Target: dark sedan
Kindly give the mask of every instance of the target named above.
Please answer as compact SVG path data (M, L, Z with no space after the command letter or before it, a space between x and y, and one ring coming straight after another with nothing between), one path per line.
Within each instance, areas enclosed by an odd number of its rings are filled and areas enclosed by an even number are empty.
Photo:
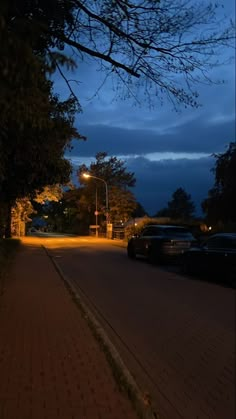
M194 247L185 252L183 256L182 262L183 272L191 274L201 274L218 278L225 282L235 285L236 277L236 233L219 233L211 236L201 245L198 247Z
M147 225L139 235L135 235L129 240L127 248L127 253L130 258L134 258L137 256L141 256L146 258L152 263L159 263L165 260L175 259L181 255L195 242L195 239L191 233L185 227L169 225Z

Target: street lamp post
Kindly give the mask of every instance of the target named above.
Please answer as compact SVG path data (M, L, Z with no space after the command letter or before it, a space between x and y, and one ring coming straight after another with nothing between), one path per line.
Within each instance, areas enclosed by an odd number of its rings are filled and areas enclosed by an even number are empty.
M88 173L84 173L83 176L85 178L93 178L99 180L103 182L105 186L106 196L106 236L108 239L108 207L109 209L108 204L108 187L107 182L103 179L99 177L95 176L92 175Z

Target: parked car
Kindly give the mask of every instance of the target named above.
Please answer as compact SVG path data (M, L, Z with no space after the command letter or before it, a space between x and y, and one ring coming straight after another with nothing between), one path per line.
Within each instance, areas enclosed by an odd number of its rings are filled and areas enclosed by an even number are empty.
M188 250L183 254L182 263L183 272L191 274L202 274L222 279L225 282L235 285L236 279L236 233L219 233L210 236L207 240L197 247L194 247Z
M134 258L138 255L147 258L152 263L160 263L168 259L172 259L178 257L183 254L183 252L190 248L191 245L196 242L196 240L189 230L182 226L164 225L147 225L139 235L135 235L128 241L127 250L128 257Z

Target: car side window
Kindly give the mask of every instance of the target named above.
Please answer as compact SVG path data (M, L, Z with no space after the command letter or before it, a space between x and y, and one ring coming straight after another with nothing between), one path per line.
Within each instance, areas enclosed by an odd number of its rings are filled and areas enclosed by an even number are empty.
M226 237L215 237L213 238L208 240L206 248L207 247L209 249L219 249L221 248L226 249L231 247L230 244L231 241Z
M152 231L153 229L152 234L154 236L159 236L163 234L163 230L162 230L159 228L153 228Z
M222 238L221 242L220 247L226 249L234 249L236 248L235 244L232 239L231 239L227 237L222 237Z
M143 237L150 235L148 234L149 230L147 227L146 229L145 229L142 231L140 236Z
M219 248L220 243L220 239L218 237L214 237L210 239L205 243L205 247L209 249L213 249L211 250L218 248Z
M150 228L149 231L148 235L150 236L154 236L157 235L157 230L154 228Z

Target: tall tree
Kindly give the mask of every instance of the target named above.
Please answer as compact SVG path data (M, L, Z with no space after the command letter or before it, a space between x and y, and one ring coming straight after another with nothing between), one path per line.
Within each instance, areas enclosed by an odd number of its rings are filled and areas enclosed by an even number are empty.
M138 1L134 0L92 0L86 1L72 0L16 0L9 2L2 0L5 7L4 14L10 32L19 32L24 39L29 39L34 51L44 54L48 53L48 59L63 75L61 51L71 48L78 61L92 58L98 61L107 76L117 76L118 84L123 85L128 96L135 96L135 87L143 86L147 97L152 99L158 96L161 100L164 94L175 103L184 103L185 105L196 106L197 93L195 91L195 84L200 82L209 83L209 69L218 64L221 50L225 52L226 47L234 45L235 32L233 22L223 19L219 12L220 4L208 2L193 2L189 0L163 0L159 1L147 0ZM67 84L71 89L71 82L67 80ZM54 52L60 50L60 54Z
M80 138L78 131L73 126L75 112L80 109L77 101L72 95L64 101L60 101L53 91L53 83L48 79L54 69L47 57L46 52L48 46L52 47L51 38L46 35L45 25L48 18L44 17L45 23L39 17L36 23L33 17L35 13L40 15L45 13L38 7L37 2L26 1L20 2L16 0L10 3L3 0L0 6L0 31L1 51L0 74L0 203L3 210L3 216L0 221L2 225L0 231L8 238L11 234L11 219L12 209L17 199L34 196L36 190L52 184L69 182L71 166L64 156L65 149L70 146L71 138ZM65 64L72 65L72 60L61 57L57 52L57 59Z
M109 215L110 213L110 219L114 224L118 224L127 222L130 218L137 207L137 203L134 194L129 190L123 189L119 187L114 187L114 186L110 188L110 197L109 202L110 210Z
M92 175L100 177L106 181L110 185L124 188L129 187L134 187L136 180L133 172L128 172L125 165L125 162L121 160L114 156L108 157L108 154L105 152L98 152L95 157L95 162L92 162L88 168L85 164L80 166L78 172L79 180L81 184L85 185L88 182L83 178L82 174L88 172Z
M180 187L172 194L172 198L168 203L168 207L161 210L156 214L156 216L163 217L170 217L174 219L188 220L188 219L192 218L195 210L195 208L194 204L191 199L191 195L187 193L184 189Z
M113 223L122 220L128 219L136 208L137 204L134 196L128 188L133 187L135 184L136 180L133 172L128 172L125 166L125 162L113 156L109 157L106 152L97 153L95 162L92 162L88 168L85 164L80 166L78 171L79 183L84 186L81 191L80 202L81 207L83 207L85 211L90 212L92 216L95 210L96 190L97 192L97 207L100 213L105 217L106 209L106 189L101 179L107 183L109 199L109 220ZM83 176L84 173L88 173L91 175L91 179L86 180Z
M73 126L74 117L76 110L75 100L70 98L61 103L52 91L52 83L48 81L46 77L44 64L31 55L30 62L35 64L32 75L26 65L22 63L20 77L14 79L14 72L10 74L11 80L9 89L3 90L3 95L0 95L0 102L3 101L0 137L0 154L1 158L0 175L0 201L5 210L5 237L10 236L11 216L11 209L17 199L33 195L34 191L52 184L69 182L71 167L69 161L65 159L64 153L72 138L80 138L79 134ZM0 80L0 86L4 85L4 74Z
M215 154L216 161L213 170L215 177L214 187L208 192L208 198L203 201L202 204L203 211L206 213L207 219L213 223L221 222L226 223L231 221L236 223L236 142L231 142L228 147L225 153Z

